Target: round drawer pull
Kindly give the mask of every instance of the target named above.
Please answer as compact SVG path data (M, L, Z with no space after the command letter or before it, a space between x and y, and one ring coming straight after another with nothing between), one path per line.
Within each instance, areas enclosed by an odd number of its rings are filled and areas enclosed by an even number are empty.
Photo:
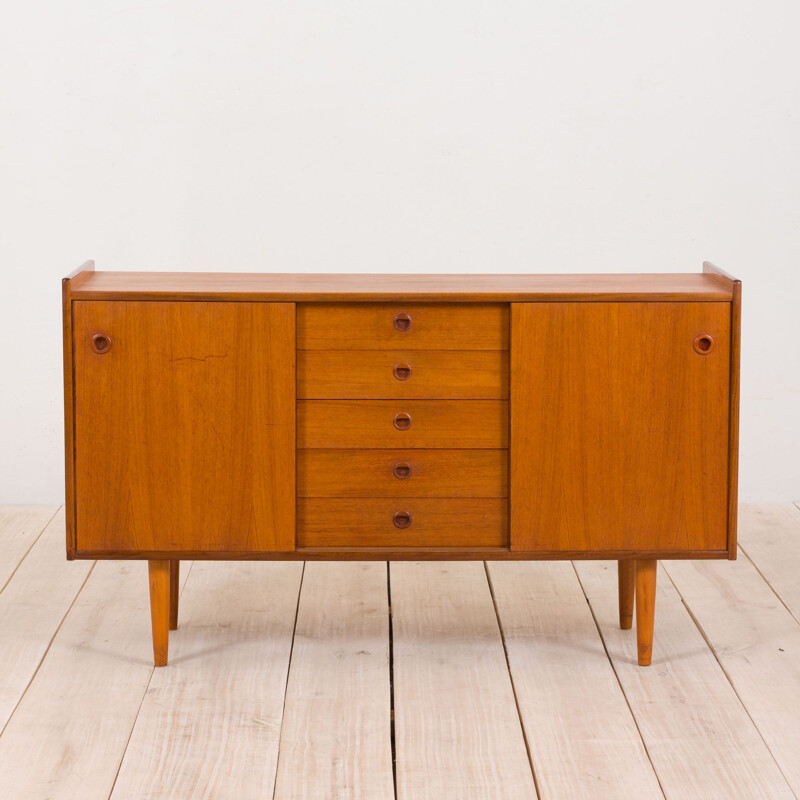
M95 353L100 354L104 354L108 352L112 345L111 337L104 333L99 332L94 334L91 339L91 346Z
M701 355L707 355L714 349L714 340L712 336L707 334L699 334L694 340L693 345L696 352Z
M406 462L401 461L394 464L392 471L395 477L402 480L410 477L412 473L411 465Z
M411 326L411 318L409 314L403 312L395 315L393 319L393 324L395 329L401 332L405 332L409 330Z
M394 365L393 370L393 374L396 379L400 381L406 381L412 376L412 370L411 366L405 363L399 363Z
M403 431L407 430L411 427L412 421L411 416L405 412L397 413L393 420L394 427L398 430Z
M393 516L393 522L396 527L400 529L408 528L412 522L412 518L410 513L406 511L396 511Z

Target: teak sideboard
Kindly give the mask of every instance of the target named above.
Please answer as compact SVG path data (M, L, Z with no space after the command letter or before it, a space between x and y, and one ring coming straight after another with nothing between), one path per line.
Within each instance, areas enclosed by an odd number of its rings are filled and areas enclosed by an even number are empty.
M708 263L699 274L541 275L353 275L96 272L90 261L63 282L68 558L148 559L155 664L167 664L169 630L177 626L179 561L185 559L617 559L621 628L631 628L635 603L639 664L651 662L657 559L736 557L738 417L741 283Z

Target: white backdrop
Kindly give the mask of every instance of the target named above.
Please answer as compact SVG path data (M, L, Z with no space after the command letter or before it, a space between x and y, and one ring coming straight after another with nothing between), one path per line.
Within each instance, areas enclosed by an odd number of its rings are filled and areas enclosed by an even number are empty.
M102 268L263 271L568 272L695 271L708 258L744 280L741 499L800 500L800 55L800 2L682 0L665 3L575 0L393 2L337 0L255 2L69 0L5 0L0 15L0 502L58 502L63 498L60 277L89 257Z

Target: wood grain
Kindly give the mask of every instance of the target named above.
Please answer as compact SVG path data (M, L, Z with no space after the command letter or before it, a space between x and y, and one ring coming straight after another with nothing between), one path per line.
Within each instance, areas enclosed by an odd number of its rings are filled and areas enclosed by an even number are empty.
M608 659L572 564L545 564L530 562L487 565L517 699L535 771L540 800L630 798L663 798L632 715Z
M62 509L50 522L35 542L10 581L0 595L0 676L0 732L4 728L47 652L53 637L92 568L92 561L65 566L63 548L65 529L65 514ZM13 541L18 530L29 527L31 509L0 508L0 550L4 550L7 541Z
M489 274L477 275L455 274L412 274L192 273L101 271L89 275L73 295L78 299L126 299L185 300L202 299L316 302L336 302L345 298L349 302L393 302L426 301L450 302L481 301L507 302L515 300L573 301L577 299L611 301L622 301L648 299L666 301L731 300L731 291L711 276L691 273L657 274L587 274L583 275L545 274Z
M394 797L390 732L389 623L386 564L351 563L347 564L306 564L300 601L281 735L275 800L317 800L321 798L347 798L353 800Z
M261 550L294 548L294 309L291 304L90 302L74 303L76 392L76 458L78 549L151 550L167 554L185 549L218 550ZM102 356L92 351L91 338L98 330L108 334L113 344Z
M373 303L365 304L331 303L299 303L297 311L297 346L299 350L484 350L493 351L507 349L509 340L509 310L507 304L431 303L411 303L406 300L400 303ZM411 321L407 330L398 330L394 321L398 314L408 315Z
M45 659L0 738L0 767L4 795L11 798L91 798L108 797L153 670L148 609L147 569L144 564L97 563L54 639Z
M58 511L58 506L1 506L0 514L0 593L2 591L26 555Z
M638 666L636 637L629 631L619 630L614 563L576 562L575 566L617 675L631 709L666 798L712 798L716 800L751 800L755 798L793 798L792 793L773 758L668 578L661 564L657 590L658 638L652 666L646 670ZM728 573L732 566L726 563L722 572Z
M800 625L762 578L749 560L742 559L721 569L693 562L682 562L666 566L666 570L692 614L750 716L757 727L795 794L800 794L800 732L796 711L800 706Z
M455 351L369 351L309 351L298 351L297 372L297 397L304 399L508 399L508 353L504 351L475 350ZM394 370L399 364L410 369L410 377L402 380L395 377Z
M536 798L536 791L522 733L495 612L483 565L462 563L434 564L390 564L393 640L397 795L400 800L423 798L479 798L487 800Z
M516 304L512 304L511 475L511 543L516 550L645 549L721 550L727 548L730 334L730 305L722 303ZM697 355L691 343L702 332L715 339L715 347L708 355Z
M507 516L507 503L504 498L458 499L423 498L303 498L298 500L297 540L299 548L354 547L423 547L505 547L508 543ZM397 512L408 512L412 519L411 525L403 530L395 527L392 516Z
M299 448L343 448L347 449L414 448L433 448L502 449L508 446L508 401L388 400L333 400L305 401L297 401L297 443ZM412 425L406 430L398 430L392 422L399 412L411 415Z
M293 630L302 570L302 564L194 563L181 599L182 619L179 634L172 637L171 666L154 672L140 710L112 793L112 799L143 798L180 800L198 797L255 800L272 796L278 757L278 746Z
M299 497L473 497L507 497L508 450L425 449L369 450L321 450L299 450L297 454L297 484ZM408 477L399 478L394 474L395 467L409 471Z

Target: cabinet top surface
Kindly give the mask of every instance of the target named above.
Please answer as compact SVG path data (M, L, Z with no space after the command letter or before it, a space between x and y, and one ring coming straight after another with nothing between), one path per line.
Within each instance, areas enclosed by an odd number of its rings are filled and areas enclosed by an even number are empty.
M694 301L731 301L733 282L717 275L696 273L626 274L367 274L147 272L83 270L71 279L71 296L75 299L97 300L101 299L136 300L154 299L239 300L322 302L436 301L441 302L504 302L524 300L556 301L631 300Z

